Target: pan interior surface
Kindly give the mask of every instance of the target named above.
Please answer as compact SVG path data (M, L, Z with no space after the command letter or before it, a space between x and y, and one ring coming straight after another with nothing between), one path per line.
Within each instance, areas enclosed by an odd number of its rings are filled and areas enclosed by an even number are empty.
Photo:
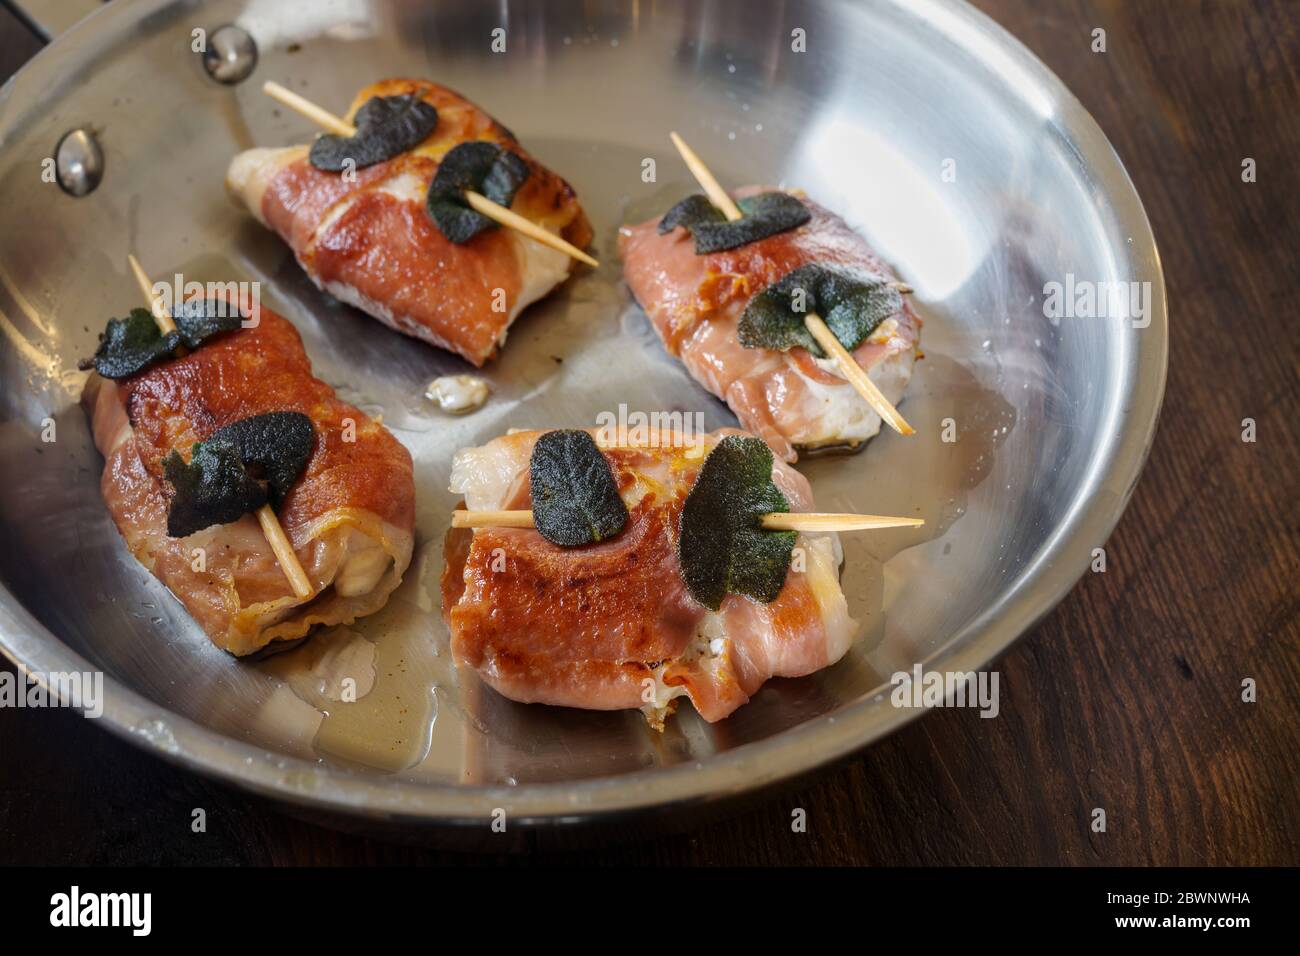
M291 801L407 820L476 821L503 807L528 821L573 821L616 810L724 797L793 775L871 741L920 713L890 701L896 671L981 669L1068 591L1118 519L1149 447L1163 389L1166 333L1163 281L1147 220L1120 163L1091 119L1046 69L994 24L969 9L929 2L390 3L360 0L315 4L150 1L110 5L57 41L0 92L0 483L1 640L7 655L32 672L103 669L108 690L103 723L174 759ZM911 286L924 323L921 360L901 409L919 435L880 434L860 455L802 459L820 510L923 516L926 527L845 536L844 587L861 635L842 663L805 679L773 681L728 720L710 726L684 706L660 736L639 716L515 705L452 668L438 598L442 540L456 499L447 489L452 453L513 428L593 427L602 413L698 412L708 430L735 421L667 355L620 278L616 228L653 217L696 188L667 138L679 130L725 184L797 185L860 229ZM98 495L101 463L77 400L86 375L76 369L108 319L140 304L124 259L133 250L155 277L260 282L263 301L298 326L319 376L390 427L416 462L417 552L403 585L383 612L266 662L240 662L212 647L176 601L129 555ZM374 79L405 74L442 81L483 106L575 187L594 226L600 270L583 272L519 319L502 356L483 371L493 397L469 417L445 416L422 394L431 378L470 371L459 359L397 334L315 290L284 245L225 197L226 163L240 149L308 142L313 128L259 93L270 78L337 112ZM104 151L104 181L80 199L42 181L41 163L70 128L91 127ZM257 40L258 69L239 86L213 83L192 47L193 30L238 24ZM1138 315L1070 315L1077 283L1134 290ZM344 658L372 682L362 699L345 704L329 686ZM1065 315L1047 317L1050 284L1062 284Z

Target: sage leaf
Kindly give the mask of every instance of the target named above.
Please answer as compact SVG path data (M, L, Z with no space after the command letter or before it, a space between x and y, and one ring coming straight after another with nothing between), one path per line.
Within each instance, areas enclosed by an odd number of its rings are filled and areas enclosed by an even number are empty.
M371 97L355 114L356 133L349 137L325 133L316 139L309 152L309 162L315 167L324 171L339 172L347 168L349 160L358 168L364 168L394 157L417 146L433 132L438 122L438 115L435 107L415 95L405 94L391 97Z
M698 225L706 223L722 223L727 221L723 212L719 209L703 194L693 194L680 201L668 210L660 220L657 230L661 236L680 226L692 231Z
M530 487L534 524L543 537L560 547L576 547L609 539L621 532L628 518L628 511L619 493L609 462L589 433L578 430L553 430L541 435L534 447L530 461Z
M168 512L168 535L182 538L215 524L225 524L268 503L278 509L289 490L301 474L315 446L315 432L309 417L299 412L272 412L237 421L214 432L206 441L192 444L189 463L174 448L163 461L164 476L175 490Z
M177 330L163 335L149 309L135 308L123 319L110 319L93 356L78 363L83 370L92 368L105 378L120 380L131 376L158 362L171 358L179 346L183 345L191 349L198 347L213 336L240 328L243 318L236 306L220 299L193 299L171 311Z
M267 490L249 475L236 450L230 445L218 443L194 443L188 464L175 449L163 461L164 475L175 491L168 512L168 534L172 537L186 537L209 526L231 522L267 503Z
M796 537L795 531L766 531L759 525L762 514L789 511L788 500L772 480L773 454L765 442L755 437L726 436L711 451L685 501L680 519L678 554L682 577L690 594L702 606L717 611L728 593L744 594L764 604L775 600L785 583Z
M881 322L903 310L903 295L885 277L849 274L812 262L796 269L754 296L743 311L739 322L738 333L741 346L785 351L796 346L803 347L818 358L826 355L806 327L805 316L811 312L819 315L846 350L851 352L874 332Z
M149 309L135 308L124 318L111 318L100 338L98 347L92 358L79 361L79 368L86 370L92 368L104 378L118 380L127 378L157 362L170 357L181 342L181 334L177 331L162 335Z
M218 334L239 329L244 318L236 305L221 299L192 299L172 311L171 315L181 337L181 344L191 349L197 348L205 341Z
M464 244L497 224L468 205L464 197L465 190L474 190L502 207L509 207L519 189L529 177L530 169L526 161L517 154L485 141L472 141L458 144L444 156L430 185L426 199L427 209L435 224L447 239L456 244Z
M811 220L811 214L806 205L797 198L781 191L769 191L738 200L737 204L742 214L742 219L731 221L703 195L697 194L688 197L669 209L659 223L658 232L664 234L679 226L686 228L693 236L696 255L702 255L737 248L801 226Z

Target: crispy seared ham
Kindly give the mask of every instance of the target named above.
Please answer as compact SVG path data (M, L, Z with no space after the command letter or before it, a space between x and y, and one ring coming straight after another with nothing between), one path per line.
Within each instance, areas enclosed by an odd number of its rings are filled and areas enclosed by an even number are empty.
M413 544L414 492L411 456L382 425L337 399L329 386L315 378L299 337L291 323L262 307L259 325L223 335L184 356L117 383L92 374L83 395L97 446L105 459L100 491L132 554L174 593L215 644L235 655L247 655L274 643L299 639L315 626L348 623L383 606L409 564ZM172 491L163 478L162 459L175 447L188 459L191 445L232 422L271 411L299 411L311 417L317 438L311 458L279 510L279 518L314 589L306 600L297 598L252 515L178 539L167 535L167 512Z
M744 428L764 438L778 456L793 463L799 450L838 446L857 447L880 431L881 419L838 372L832 359L819 359L797 346L787 352L744 348L737 337L738 318L751 297L800 266L813 263L893 278L891 270L841 218L805 199L813 219L801 227L728 251L696 256L692 238L684 228L660 235L657 220L620 229L620 249L630 290L647 313L669 353L680 358L693 378L728 404ZM887 319L852 353L891 404L899 401L910 378L919 336L920 321L906 302L902 311ZM737 192L741 196L763 191L756 186Z
M573 190L565 181L530 157L508 131L482 110L445 87L418 80L385 80L362 89L347 112L348 121L370 97L417 94L438 109L438 127L419 147L392 159L356 171L353 181L339 173L318 170L307 161L308 146L250 149L233 158L226 176L227 188L265 225L277 232L291 247L299 263L317 286L402 332L455 352L480 367L504 341L508 327L526 306L544 297L567 277L573 263L569 257L503 227L490 230L459 246L448 241L433 223L425 209L426 193L444 154L463 141L485 140L509 149L527 161L531 172L510 208L582 248L593 233ZM504 293L504 312L493 298Z
M442 592L455 661L475 669L496 690L513 700L603 710L640 708L656 728L684 695L707 721L721 720L746 702L770 676L803 676L840 660L856 632L838 581L839 543L836 535L801 535L802 571L793 564L779 597L769 605L732 593L716 614L693 601L680 577L677 554L678 520L684 500L709 450L731 429L701 437L703 449L671 444L682 437L661 431L649 436L646 447L603 447L631 516L623 532L608 542L580 548L557 548L533 529L455 529L448 534ZM450 485L470 509L529 509L529 455L541 431L513 433L456 454ZM808 481L778 460L772 475L796 512L812 509Z

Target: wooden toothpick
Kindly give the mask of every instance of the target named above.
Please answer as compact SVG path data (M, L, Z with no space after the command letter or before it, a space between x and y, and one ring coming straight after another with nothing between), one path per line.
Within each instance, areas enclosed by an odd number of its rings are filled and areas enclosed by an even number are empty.
M924 519L854 514L787 512L773 512L761 515L760 524L764 529L815 532L870 530L898 527L918 527L924 524ZM535 528L533 513L529 510L460 510L453 511L452 528Z

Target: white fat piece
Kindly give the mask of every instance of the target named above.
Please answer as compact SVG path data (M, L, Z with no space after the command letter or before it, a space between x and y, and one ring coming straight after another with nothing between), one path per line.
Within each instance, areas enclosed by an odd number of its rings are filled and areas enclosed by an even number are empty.
M374 589L392 564L392 558L378 542L353 528L347 543L347 552L332 583L335 592L343 597L357 597L368 593Z
M812 406L803 417L810 427L802 434L788 436L792 443L802 448L814 448L820 445L848 443L856 444L876 436L883 424L880 417L847 381L827 384L811 379L795 366L792 370L804 380ZM869 377L891 404L898 405L910 380L915 359L915 350L911 348L888 354L868 370ZM839 375L833 359L817 359L817 364L831 374Z
M228 167L225 180L226 188L231 196L244 204L263 226L268 225L262 214L262 201L267 187L282 169L305 156L309 150L305 145L280 148L253 148L237 154L231 161Z
M828 533L821 535L801 535L798 543L805 557L805 579L819 607L819 616L826 638L826 665L835 663L847 652L856 635L856 623L850 616L846 597L839 583L839 567L843 556L838 534Z
M572 263L568 255L511 230L510 235L514 243L516 256L520 269L521 282L519 291L509 313L509 320L511 324L523 309L544 297L567 278ZM506 333L503 329L499 342L504 345Z
M521 471L521 460L513 444L505 442L490 442L485 445L461 449L454 454L449 486L450 492L463 496L468 510L489 510L501 508L516 483ZM522 467L527 468L527 460L523 460Z
M92 431L99 450L105 459L109 458L121 445L133 436L133 430L126 413L124 404L117 395L117 382L102 378L95 372L88 378L85 388L93 396L92 409Z
M490 387L485 380L477 376L461 374L440 376L432 380L426 388L425 396L437 405L441 410L450 414L466 414L479 408L485 403L490 393Z

